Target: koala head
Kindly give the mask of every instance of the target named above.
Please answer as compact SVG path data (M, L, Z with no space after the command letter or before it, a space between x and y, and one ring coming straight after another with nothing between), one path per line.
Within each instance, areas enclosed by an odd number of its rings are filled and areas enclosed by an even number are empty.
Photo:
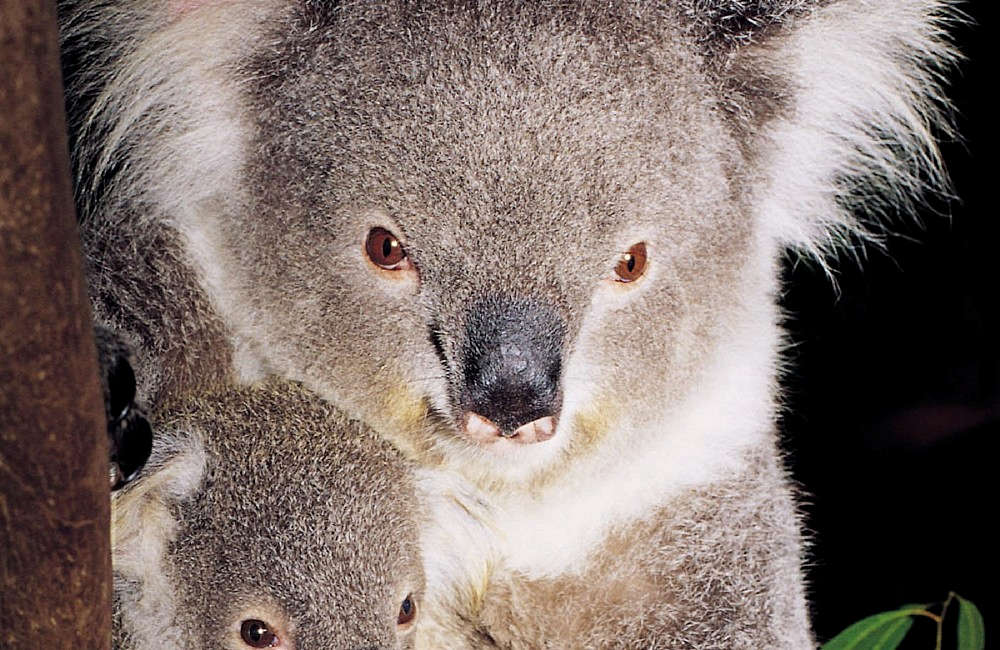
M629 405L679 399L723 326L743 320L742 285L764 281L751 215L740 187L747 174L738 143L719 112L705 108L713 89L677 26L652 16L630 19L598 10L562 13L548 9L515 9L512 4L480 12L462 9L345 11L292 10L277 30L296 36L244 63L259 83L248 96L254 121L246 170L251 194L245 209L223 215L215 236L243 295L232 302L251 307L249 334L270 351L266 361L385 429L432 431L431 450L472 464L485 458L511 475L526 475L578 447L594 444L619 418L636 427L655 414ZM381 25L364 30L362 19Z
M241 649L250 648L412 648L412 631L418 620L423 581L417 537L418 513L414 482L397 452L296 386L272 384L257 388L233 390L181 401L159 412L152 421L157 434L152 458L140 476L113 497L112 537L115 584L114 634L116 647L138 650L189 647Z
M791 246L821 255L850 236L867 234L850 209L858 197L875 206L880 195L898 205L917 187L940 179L930 128L940 118L935 103L939 67L951 56L940 35L948 4L939 0L736 2L395 2L175 2L137 48L117 96L143 96L141 110L117 111L113 95L103 104L118 133L138 132L135 141L108 145L103 158L113 160L117 146L143 161L125 188L178 231L235 343L237 367L247 376L273 373L296 379L389 437L407 454L505 483L539 480L556 467L643 446L643 439L679 430L736 431L739 419L769 429L780 334L774 301L780 256Z

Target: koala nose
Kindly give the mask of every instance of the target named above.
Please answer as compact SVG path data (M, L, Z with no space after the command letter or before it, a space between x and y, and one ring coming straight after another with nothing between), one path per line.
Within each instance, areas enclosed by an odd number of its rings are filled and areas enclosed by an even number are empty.
M465 345L461 356L464 384L459 402L464 412L463 424L466 432L472 439L483 440L497 436L518 438L521 442L536 442L552 437L561 400L559 387L565 323L553 310L536 301L522 298L497 297L479 301L467 312Z

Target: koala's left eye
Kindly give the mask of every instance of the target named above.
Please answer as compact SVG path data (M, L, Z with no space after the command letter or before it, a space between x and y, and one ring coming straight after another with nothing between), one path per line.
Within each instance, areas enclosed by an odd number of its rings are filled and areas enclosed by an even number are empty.
M640 242L631 246L627 252L622 255L615 268L616 281L624 283L632 282L640 278L645 272L647 261L647 249L645 243Z
M256 619L249 619L242 622L240 633L241 638L249 647L256 648L260 648L275 647L279 645L279 639L266 622Z
M414 619L416 615L416 603L411 593L406 597L401 604L398 614L397 621L397 626L402 627L408 626Z

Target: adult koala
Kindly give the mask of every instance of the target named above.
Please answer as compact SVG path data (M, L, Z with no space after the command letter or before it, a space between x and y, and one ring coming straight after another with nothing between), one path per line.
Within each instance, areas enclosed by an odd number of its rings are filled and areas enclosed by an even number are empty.
M244 382L272 373L297 380L373 427L450 486L433 501L437 523L425 530L429 622L421 631L424 646L806 647L811 643L802 586L797 516L777 448L774 424L781 342L778 259L791 247L822 258L847 240L870 235L851 209L904 210L924 186L942 183L932 131L942 126L938 80L952 57L942 29L953 16L948 0L625 1L335 2L300 0L78 0L62 7L79 188L96 312L136 348L149 399L229 369Z

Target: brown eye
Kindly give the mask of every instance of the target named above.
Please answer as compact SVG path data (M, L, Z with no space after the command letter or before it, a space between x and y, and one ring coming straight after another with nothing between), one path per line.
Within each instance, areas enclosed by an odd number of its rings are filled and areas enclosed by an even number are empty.
M406 253L399 240L394 234L384 228L376 227L369 232L365 245L366 254L372 262L383 269L392 270L407 268L406 259Z
M416 604L412 594L405 598L400 607L397 619L397 625L404 626L412 622L416 614Z
M631 246L628 252L624 253L615 267L616 281L626 283L634 281L643 275L646 267L647 255L646 244L641 242Z
M241 639L249 646L255 648L261 648L274 647L278 645L279 640L266 622L255 619L244 620L241 626Z

